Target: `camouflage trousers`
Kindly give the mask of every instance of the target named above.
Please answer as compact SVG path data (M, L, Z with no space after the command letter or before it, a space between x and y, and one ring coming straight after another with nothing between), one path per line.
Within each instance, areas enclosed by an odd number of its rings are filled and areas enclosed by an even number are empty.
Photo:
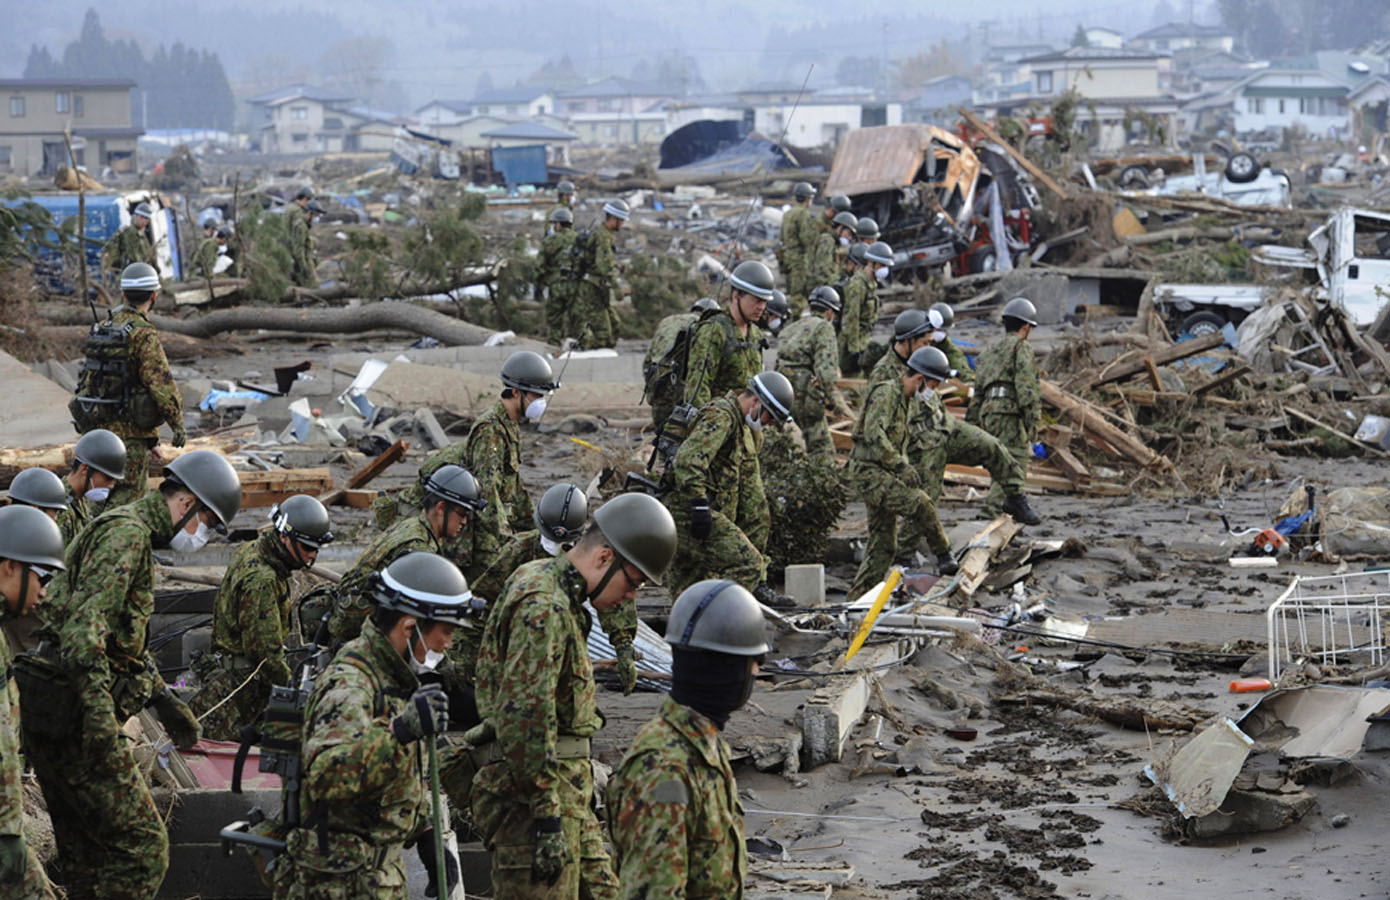
M13 900L56 900L57 895L32 845L26 845L27 864L25 873L19 883L0 884L0 890L4 890L4 896Z
M200 687L189 701L189 706L201 722L203 738L222 741L238 741L243 726L258 723L269 702L271 683L259 673L247 680L254 669L237 664L227 665L220 662L220 657L205 656L193 667L200 680Z
M782 267L787 286L787 295L791 320L798 319L807 307L807 298L808 292L806 264L805 257L801 252L784 250L782 258L783 262Z
M103 508L107 510L133 502L143 497L147 489L150 450L154 444L151 439L139 438L124 438L127 455L127 459L124 478L113 485L109 496Z
M542 306L546 329L547 341L552 344L560 345L566 336L566 321L573 303L573 291L570 285L558 281L548 288Z
M951 418L943 431L934 431L920 439L910 439L908 455L921 477L925 489L934 502L940 498L945 467L948 463L984 467L990 472L993 487L1000 487L1005 496L1023 492L1025 472L1006 447L994 436L971 424ZM910 522L904 526L899 555L908 556L917 549L925 535L920 523Z
M866 550L848 595L852 601L882 579L895 560L898 535L898 518L903 517L920 526L933 553L939 555L949 551L949 541L938 519L934 502L926 490L909 488L893 473L872 463L851 461L849 471L850 481L868 507L868 538Z
M1025 479L1028 460L1032 457L1031 438L1031 429L1020 416L1014 415L993 414L982 416L981 423L983 430L995 437L1012 456L1022 469ZM1001 508L1006 493L1005 486L996 476L986 498L986 510L997 511Z
M96 756L84 753L78 732L58 739L24 729L24 750L34 769L43 792L58 847L60 873L54 873L72 900L100 897L104 900L148 900L156 895L164 879L170 859L167 831L130 749L130 739L121 733L113 750Z
M766 563L762 553L752 539L722 512L712 511L713 523L709 535L702 541L692 536L688 501L673 494L668 496L668 507L676 524L678 537L678 549L664 580L673 602L686 587L705 579L726 579L734 581L751 591L765 579Z
M317 852L318 833L316 829L295 829L290 834L288 851L280 857L275 870L274 900L395 900L409 897L409 889L401 847L370 848L360 837L327 832L329 852L326 858ZM363 863L364 852L374 850L379 854ZM344 847L354 848L340 858L337 852Z
M828 426L825 398L819 386L813 384L812 374L807 368L779 370L791 380L794 391L792 409L793 418L802 433L807 453L811 458L827 465L835 465L835 450Z
M534 854L534 822L529 804L519 800L505 762L491 762L481 768L473 783L471 803L475 826L492 856L492 898L501 900L617 900L620 887L604 844L602 827L593 809L594 785L590 759L558 759L556 783L562 808L561 819L568 860L557 883L551 887L531 881L531 867Z
M615 346L618 327L616 316L612 309L610 288L584 281L580 286L571 309L566 330L567 336L578 338L580 349L611 348Z

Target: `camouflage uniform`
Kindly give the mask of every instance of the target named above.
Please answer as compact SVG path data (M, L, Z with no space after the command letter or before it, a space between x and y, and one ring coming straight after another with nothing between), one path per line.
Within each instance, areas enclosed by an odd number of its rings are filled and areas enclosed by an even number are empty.
M812 210L808 205L796 204L783 215L781 227L781 253L779 262L788 286L787 294L792 316L797 317L806 307L809 288L807 282L807 256L812 247L815 236L811 229Z
M403 845L422 836L432 825L425 741L402 744L392 732L390 721L402 712L420 682L378 627L369 621L362 625L361 634L342 648L317 681L305 710L301 807L305 821L323 817L324 831L309 826L292 829L287 836L287 850L276 869L274 897L278 900L383 900L410 896L402 856ZM440 746L441 775L446 777L463 762L459 751Z
M742 809L732 768L729 748L710 719L668 697L663 700L657 716L643 726L609 784L607 806L613 840L615 864L625 900L643 900L660 897L680 897L689 900L730 900L743 897L747 866Z
M905 455L911 404L921 405L915 398L904 395L901 381L885 380L869 383L864 408L856 425L848 473L851 482L868 507L868 546L848 595L853 599L882 579L893 562L897 546L897 517L902 516L920 522L932 551L939 555L949 551L949 541L937 518L935 505Z
M1041 403L1040 383L1033 350L1028 342L1015 333L1008 333L977 357L976 386L966 419L998 439L1025 470L1032 453L1031 445L1035 439ZM996 509L1001 506L1004 498L1003 486L996 479L986 499L987 508Z
M843 288L843 296L839 339L841 370L847 373L869 370L870 364L860 366L850 354L863 354L870 349L872 331L878 315L879 305L875 289L875 277L867 268L859 268Z
M818 232L805 261L806 283L812 288L827 284L833 284L838 281L843 271L843 261L839 253L840 247L837 237L827 228Z
M328 617L328 643L336 645L355 638L360 632L363 622L374 605L370 584L372 576L406 553L420 551L443 554L441 543L432 530L424 513L398 522L368 546L338 584L334 606Z
M794 320L782 333L779 344L776 369L788 378L794 388L793 417L803 434L808 455L827 463L834 463L835 449L827 426L826 409L836 395L837 365L837 338L833 324L818 314Z
M560 344L566 336L566 318L570 313L574 295L570 258L577 235L573 228L561 228L543 238L538 256L536 287L547 291L543 304L543 309L547 338L551 344Z
M709 577L733 580L751 591L765 579L766 564L762 554L770 529L770 517L757 457L762 445L758 435L748 426L733 394L718 398L701 409L691 427L690 434L680 446L673 463L674 488L664 500L677 525L678 551L667 574L666 585L673 600L689 585ZM708 499L713 521L709 535L702 542L691 535L690 501L701 496Z
M133 504L107 511L85 528L67 551L67 582L41 609L46 625L36 634L47 646L44 655L62 667L75 694L81 720L77 731L55 736L49 723L23 720L24 746L44 794L58 846L64 885L73 898L92 896L138 900L155 896L168 867L168 835L120 725L167 688L147 647L149 618L154 608L152 546L166 546L174 531L167 504L162 494L152 491Z
M660 427L670 416L680 399L676 385L672 383L669 370L661 364L661 360L673 349L682 330L699 319L702 313L692 311L673 314L665 317L658 323L643 361L643 370L648 399L651 405L653 425Z
M614 233L607 228L600 226L591 232L583 249L582 270L585 274L577 289L567 327L567 336L578 338L581 349L610 348L616 345L617 323L612 307L617 286L614 253Z
M593 811L594 787L588 741L604 723L596 705L596 686L585 640L590 623L583 606L588 590L584 577L565 556L526 563L512 577L506 593L487 618L478 668L477 697L479 712L495 731L495 741L479 749L484 762L474 778L471 805L475 826L492 855L492 896L498 900L593 897L602 900L617 897L618 885L603 843L602 829ZM567 847L567 863L553 888L531 881L536 822L559 818Z
M130 371L141 387L148 391L160 413L176 436L184 434L181 394L171 375L169 364L154 326L143 312L121 305L113 311L112 320L115 326L134 324L129 336ZM149 464L149 452L159 441L158 428L140 429L130 422L117 419L103 426L123 439L128 454L124 478L112 486L105 508L114 508L134 501L145 495Z
M241 545L232 558L214 604L213 632L210 652L199 659L193 667L202 685L190 701L190 708L200 717L205 737L216 740L237 740L242 726L256 722L269 701L271 686L291 684L291 671L285 659L284 645L289 629L290 576L296 564L275 529L264 529L256 540Z
M966 355L951 339L948 335L939 342L932 342L931 346L935 347L945 354L950 368L957 370L959 380L969 383L974 380L975 373L970 367Z
M315 246L306 212L296 203L291 203L284 213L289 252L292 260L292 268L291 277L293 284L303 287L318 288L315 257Z
M204 279L210 279L216 276L215 268L218 254L218 245L215 237L208 237L201 240L195 254L195 263L197 276Z
M84 496L77 496L71 486L65 481L68 503L67 508L59 512L57 522L65 547L70 545L78 533L95 515L93 503ZM110 508L109 500L101 504L102 508Z
M137 262L144 262L158 269L156 254L152 245L143 229L138 230L132 225L128 225L117 232L103 248L101 256L101 268L103 272L111 273L117 283L121 273L128 265Z
M520 476L521 461L520 457L521 437L519 423L512 421L502 401L498 400L494 405L477 418L463 444L464 454L459 464L469 470L478 481L490 506L483 514L484 522L493 517L498 535L524 531L533 527L534 506Z
M4 631L0 629L0 666L7 675L0 703L0 836L23 835L23 780L24 765L20 754L21 740L19 694L13 675L14 654ZM55 894L31 843L26 843L27 860L26 871L19 883L0 884L5 897L15 900L53 900ZM6 620L6 626L13 619L5 602L0 598L0 620ZM40 715L44 711L38 710L34 715Z
M749 323L746 336L741 337L728 309L723 309L702 319L690 342L683 387L683 403L698 409L728 392L745 390L750 379L763 370L762 347L762 334L757 325Z

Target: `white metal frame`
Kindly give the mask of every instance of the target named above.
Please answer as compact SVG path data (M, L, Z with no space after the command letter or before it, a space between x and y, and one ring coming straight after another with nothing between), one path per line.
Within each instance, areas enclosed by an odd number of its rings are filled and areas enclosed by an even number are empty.
M1382 665L1385 660L1385 633L1381 618L1390 613L1390 570L1310 577L1298 576L1267 610L1268 666L1270 682L1277 682L1281 667L1301 657L1327 664L1345 662L1351 653L1367 653L1370 666Z

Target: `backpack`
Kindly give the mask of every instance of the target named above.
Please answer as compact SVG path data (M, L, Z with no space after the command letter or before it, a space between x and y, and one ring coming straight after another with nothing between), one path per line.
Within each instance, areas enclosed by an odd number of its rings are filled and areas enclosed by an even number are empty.
M79 375L76 394L69 404L70 414L82 433L120 421L127 422L141 430L156 428L163 419L152 397L132 372L130 340L135 323L118 325L109 317L105 322L93 324L85 342L85 360Z
M581 280L587 275L590 256L589 251L589 244L592 237L592 232L587 230L577 232L568 252L562 256L559 262L559 269L561 277L568 280L577 281Z

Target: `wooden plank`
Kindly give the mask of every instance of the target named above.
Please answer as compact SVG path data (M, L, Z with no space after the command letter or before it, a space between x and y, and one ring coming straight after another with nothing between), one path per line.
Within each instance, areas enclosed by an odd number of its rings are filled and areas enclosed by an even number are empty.
M332 487L332 479L331 470L327 467L311 467L307 468L248 471L238 473L244 490L293 490L299 492L319 493Z
M1144 367L1149 380L1155 392L1159 392L1163 391L1163 383L1154 360L1152 356L1146 354L1143 358Z
M1191 392L1193 396L1201 396L1251 373L1252 369L1244 364L1233 368L1210 382L1195 389Z
M1224 335L1218 331L1209 335L1180 343L1152 354L1151 361L1155 366L1164 365L1219 347L1226 341ZM1118 368L1091 382L1089 387L1093 389L1106 384L1123 380L1147 371L1150 360L1149 356L1145 358Z
M1088 402L1065 391L1052 382L1044 380L1040 383L1043 400L1065 413L1083 431L1095 433L1108 443L1121 451L1122 455L1145 467L1162 464L1171 469L1171 464L1164 458L1155 453L1142 442L1106 421L1101 411Z
M434 413L427 407L421 407L415 411L415 419L424 429L431 443L436 450L448 446L450 442L444 430L440 425Z
M361 488L373 480L390 466L403 457L410 444L404 441L397 441L351 476L345 488L332 490L320 495L318 499L326 505L332 505L343 501L348 490Z
M969 109L960 106L959 112L969 125L990 140L999 145L1035 180L1056 194L1059 198L1068 199L1070 194L1047 174L1014 148L1010 143L1002 139L991 126Z
M1090 482L1084 485L1078 485L1064 475L1042 471L1031 465L1027 474L1026 485L1030 488L1063 492L1082 492L1110 496L1128 495L1128 490L1124 485L1101 482ZM993 483L986 468L948 464L943 475L943 482L967 485L978 488L987 488Z
M997 557L1000 551L1021 531L1023 526L1008 516L1001 516L993 521L971 539L968 549L959 562L960 569L959 573L960 579L955 595L968 600L977 591L988 575L990 561Z
M847 428L840 428L832 426L829 431L832 441L837 451L848 451L852 449L853 443L852 433Z
M370 508L378 494L376 490L356 489L348 489L343 492L343 503L351 508L366 509Z
M1066 476L1078 483L1084 482L1090 478L1090 473L1077 457L1065 446L1056 446L1050 445L1049 457Z

